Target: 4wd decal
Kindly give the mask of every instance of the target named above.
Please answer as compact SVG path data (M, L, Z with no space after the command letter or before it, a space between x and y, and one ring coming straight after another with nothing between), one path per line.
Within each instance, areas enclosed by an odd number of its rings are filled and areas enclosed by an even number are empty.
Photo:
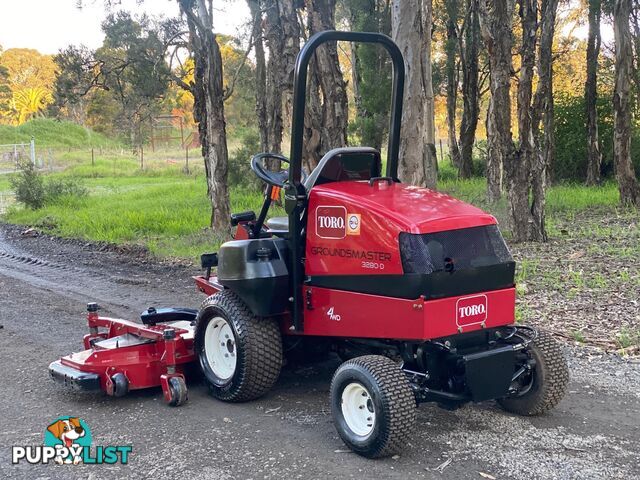
M318 206L315 213L316 217L316 235L321 238L326 239L342 239L349 235L360 235L361 219L361 214L347 213L345 206Z
M459 327L476 324L480 324L486 321L488 309L487 296L483 294L481 295L475 295L458 299L456 303L456 322Z

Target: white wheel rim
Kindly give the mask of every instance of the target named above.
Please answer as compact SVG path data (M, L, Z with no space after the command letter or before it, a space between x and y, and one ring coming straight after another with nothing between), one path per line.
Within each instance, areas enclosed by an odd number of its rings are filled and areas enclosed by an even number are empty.
M345 387L342 393L341 400L341 407L343 416L348 427L352 432L358 436L365 437L371 433L375 425L376 416L373 401L369 392L361 383L351 383Z
M237 353L235 337L232 329L228 322L222 317L215 317L210 321L205 330L204 341L204 348L207 361L211 369L216 376L222 380L229 380L234 374L236 369L237 359Z

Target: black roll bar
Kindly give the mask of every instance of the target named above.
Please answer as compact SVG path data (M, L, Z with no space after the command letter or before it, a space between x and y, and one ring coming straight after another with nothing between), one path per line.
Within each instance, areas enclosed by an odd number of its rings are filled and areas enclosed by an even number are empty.
M300 183L302 164L302 154L306 100L306 90L308 67L309 62L316 50L321 44L331 41L341 41L361 43L374 43L382 45L390 55L393 63L393 75L391 112L387 158L387 176L397 180L398 159L405 72L404 61L401 51L391 38L383 34L371 32L323 31L312 36L299 52L296 63L294 78L294 89L291 144L290 156L291 166L289 173L289 181L293 186Z
M302 222L301 215L305 206L307 193L302 182L302 158L308 65L317 48L322 44L331 41L340 41L378 44L384 47L390 55L393 63L393 78L386 176L397 182L398 160L405 71L404 60L400 50L393 40L384 34L369 32L323 31L315 34L309 39L298 54L295 69L289 177L285 192L285 208L289 216L289 239L291 255L292 318L294 331L303 331L302 306L303 263Z

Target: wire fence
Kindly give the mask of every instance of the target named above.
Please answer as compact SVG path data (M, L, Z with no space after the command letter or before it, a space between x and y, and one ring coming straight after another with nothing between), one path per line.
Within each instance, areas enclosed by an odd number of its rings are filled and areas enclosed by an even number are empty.
M33 140L29 143L21 143L0 145L0 172L11 172L17 170L17 169L21 162L28 161L34 164L37 162L35 154L35 143Z

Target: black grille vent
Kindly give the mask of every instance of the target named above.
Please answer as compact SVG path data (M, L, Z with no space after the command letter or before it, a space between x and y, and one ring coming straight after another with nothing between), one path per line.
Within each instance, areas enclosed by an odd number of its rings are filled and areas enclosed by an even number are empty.
M401 233L399 239L403 269L405 273L430 274L436 272L445 271L449 272L503 264L514 261L511 256L497 225L483 226L425 234L417 234Z

